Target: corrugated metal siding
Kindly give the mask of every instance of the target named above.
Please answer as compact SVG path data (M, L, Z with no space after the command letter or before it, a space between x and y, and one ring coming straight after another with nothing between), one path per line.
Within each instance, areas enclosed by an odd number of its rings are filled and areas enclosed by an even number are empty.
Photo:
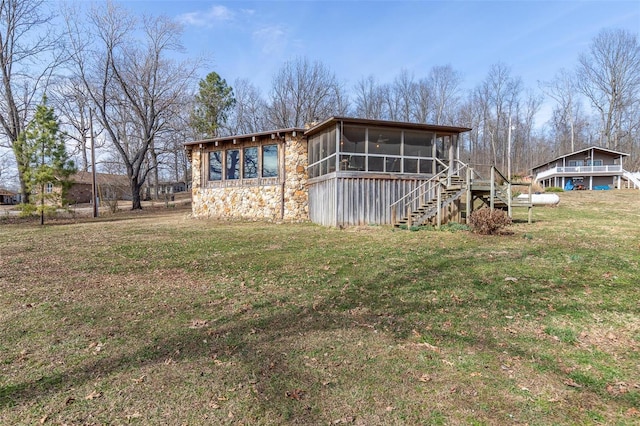
M425 181L421 179L408 179L396 178L390 179L359 176L360 177L336 177L311 184L309 188L309 215L312 222L327 226L348 226L378 224L392 224L392 218L390 205L414 189ZM396 218L403 217L402 207L398 206L396 210ZM413 208L418 208L417 202Z

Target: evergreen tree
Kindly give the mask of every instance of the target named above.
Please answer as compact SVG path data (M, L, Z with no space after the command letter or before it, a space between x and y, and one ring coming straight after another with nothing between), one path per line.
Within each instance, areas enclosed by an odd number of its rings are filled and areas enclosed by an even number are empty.
M72 183L69 178L76 170L74 163L69 158L62 133L60 132L58 120L54 113L54 108L46 106L46 96L44 96L41 104L37 106L33 120L27 125L25 131L20 134L16 146L16 155L20 155L24 162L20 172L24 177L27 188L30 193L35 193L41 215L41 224L44 224L44 207L45 203L61 204L64 200L66 192Z
M218 136L218 129L227 121L227 113L234 105L236 101L234 97L233 90L216 72L211 72L199 84L199 92L195 98L195 103L191 117L191 124L194 129L205 137L214 137Z

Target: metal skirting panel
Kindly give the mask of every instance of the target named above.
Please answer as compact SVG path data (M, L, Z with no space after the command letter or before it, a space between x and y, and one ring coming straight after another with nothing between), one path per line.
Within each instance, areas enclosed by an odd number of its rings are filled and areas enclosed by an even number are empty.
M336 215L336 177L324 180L308 186L309 194L308 202L309 210L309 219L314 223L326 226L337 226Z
M359 177L335 177L314 183L309 186L309 217L312 222L326 226L336 226L383 225L392 223L392 214L390 205L407 194L425 181L425 179L409 179L395 178L391 179ZM402 217L404 213L399 205L396 209L396 217ZM413 209L418 207L417 202Z

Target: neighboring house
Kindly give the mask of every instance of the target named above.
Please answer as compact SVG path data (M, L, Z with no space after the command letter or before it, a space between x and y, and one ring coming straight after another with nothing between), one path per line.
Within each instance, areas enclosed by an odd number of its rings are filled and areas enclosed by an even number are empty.
M150 184L144 188L145 199L149 199L153 198L151 194L157 194L160 198L166 195L184 192L188 190L188 186L186 182L166 181L168 182L160 182L156 185ZM157 193L155 192L157 187Z
M128 177L123 175L96 173L97 194L98 200L131 200L131 192ZM92 172L79 171L69 178L73 182L66 195L67 201L71 204L91 203L92 193Z
M2 188L0 188L0 204L10 205L18 203L17 202L18 198L18 194L15 192Z
M543 164L533 167L532 171L535 181L545 188L550 187L560 187L567 190L578 189L607 189L622 188L625 182L630 182L640 188L640 181L624 169L623 162L627 154L599 147L590 147L561 156Z
M459 137L470 128L335 117L307 129L290 128L185 143L192 164L192 208L194 217L250 218L293 221L311 221L322 225L337 226L396 223L394 219L406 213L404 204L398 202L412 194L435 176L441 179L456 174L461 164L459 160Z

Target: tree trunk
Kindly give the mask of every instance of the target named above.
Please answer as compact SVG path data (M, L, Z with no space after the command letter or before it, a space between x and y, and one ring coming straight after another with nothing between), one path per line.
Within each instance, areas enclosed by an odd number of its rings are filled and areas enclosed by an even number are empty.
M30 201L30 194L27 188L26 182L24 180L22 176L22 174L19 175L20 188L21 200L21 204L28 204Z
M132 210L142 210L141 199L141 189L142 185L138 181L137 176L131 177L131 186L132 206Z

